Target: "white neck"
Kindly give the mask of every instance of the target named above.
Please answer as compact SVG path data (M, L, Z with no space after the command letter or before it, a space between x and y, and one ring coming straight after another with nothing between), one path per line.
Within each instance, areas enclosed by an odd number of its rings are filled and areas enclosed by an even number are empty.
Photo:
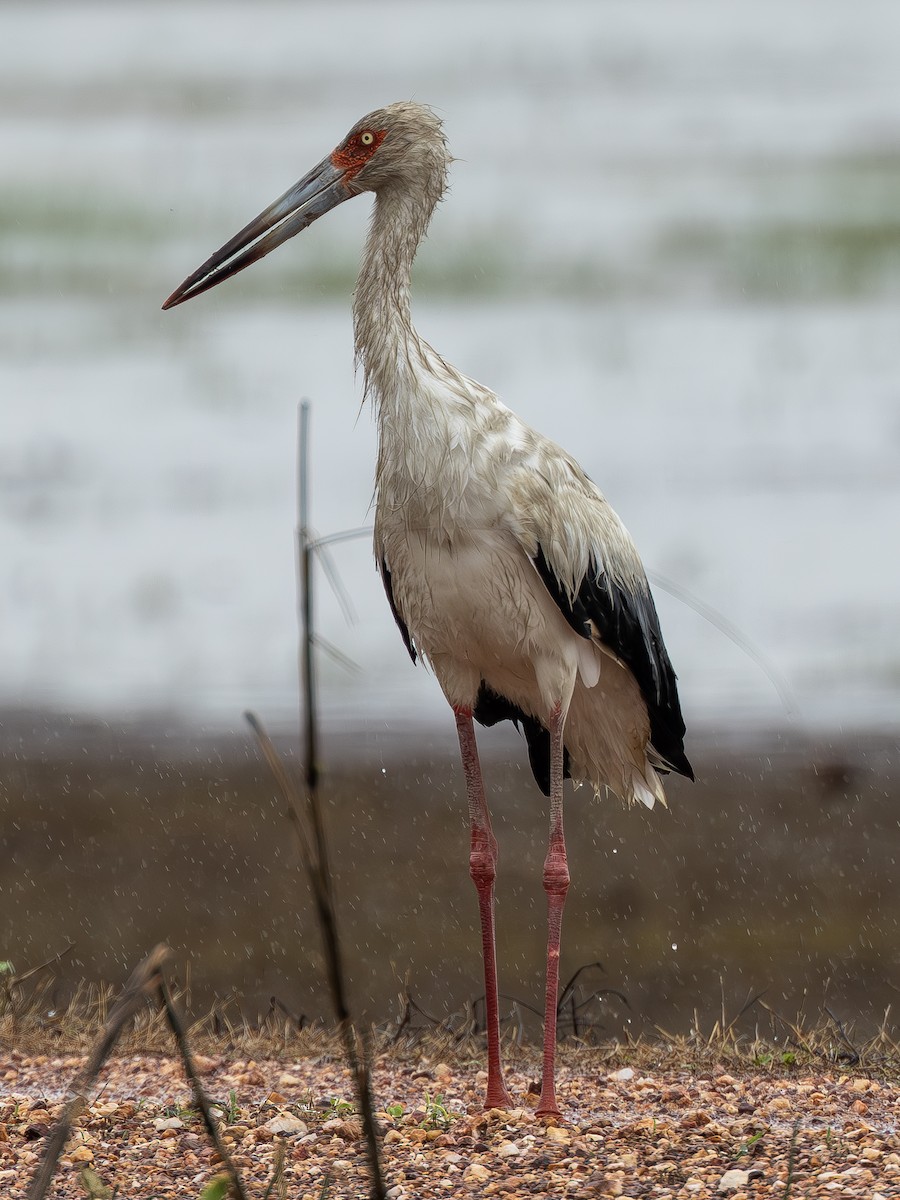
M367 392L371 393L380 416L381 405L390 403L401 392L409 392L411 364L421 362L419 338L412 324L410 310L410 281L413 259L426 230L438 198L425 192L396 186L382 189L377 196L353 304L355 343L357 356L363 368Z

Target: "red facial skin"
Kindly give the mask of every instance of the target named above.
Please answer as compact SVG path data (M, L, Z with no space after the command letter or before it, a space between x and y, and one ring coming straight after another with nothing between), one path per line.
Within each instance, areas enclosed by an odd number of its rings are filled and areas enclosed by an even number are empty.
M344 182L348 183L362 168L377 150L386 136L386 130L362 130L351 137L342 145L331 153L331 163L344 174ZM370 144L365 144L362 139L371 135L372 140Z

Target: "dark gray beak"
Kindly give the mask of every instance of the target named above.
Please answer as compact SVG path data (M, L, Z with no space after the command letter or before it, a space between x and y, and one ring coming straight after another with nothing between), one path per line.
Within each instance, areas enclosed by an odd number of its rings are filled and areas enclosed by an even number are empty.
M312 222L355 194L346 187L343 171L336 167L329 157L325 159L216 252L184 281L163 304L162 309L167 310L202 293L267 255L284 242L309 226Z

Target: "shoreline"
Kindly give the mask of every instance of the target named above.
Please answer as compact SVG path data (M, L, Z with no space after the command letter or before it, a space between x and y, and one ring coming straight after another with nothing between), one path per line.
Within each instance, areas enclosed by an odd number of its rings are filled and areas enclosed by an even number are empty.
M842 1020L877 1028L898 990L896 824L900 755L894 739L880 732L801 735L780 730L741 740L711 732L690 745L698 783L669 778L669 805L649 812L567 789L566 814L572 884L566 910L562 978L591 962L604 965L584 978L585 1025L605 1036L633 1037L655 1026L678 1032L733 1016L756 994L787 1020L828 1007ZM0 714L0 898L1 956L23 971L76 943L55 984L60 1000L82 980L121 982L153 944L171 944L199 1017L222 996L238 994L248 1015L267 1011L272 997L310 1020L328 1013L319 955L320 937L279 797L250 732L191 729L172 721L117 723L17 712ZM351 997L363 1020L390 1020L407 985L418 1003L441 1018L464 1011L481 993L476 907L469 874L464 790L453 729L424 724L412 730L387 722L322 732L322 791ZM486 731L480 743L500 853L497 925L501 986L527 1035L541 994L546 906L539 879L546 840L546 804L532 782L523 741L511 727ZM275 744L296 765L297 736L275 727Z

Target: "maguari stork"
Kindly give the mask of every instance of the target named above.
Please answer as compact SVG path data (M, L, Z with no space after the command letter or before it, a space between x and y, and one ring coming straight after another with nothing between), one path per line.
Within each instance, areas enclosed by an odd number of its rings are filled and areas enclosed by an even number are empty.
M670 771L694 778L682 744L685 730L673 671L644 569L630 536L607 500L570 455L520 420L497 396L450 365L415 331L410 312L410 270L435 208L446 191L450 157L439 117L421 103L399 102L372 112L357 122L336 149L193 272L162 306L167 310L200 294L262 258L340 203L366 192L375 193L374 210L353 302L356 352L377 417L375 556L390 606L410 657L428 662L454 713L465 778L471 833L470 872L478 894L484 964L488 1067L485 1108L511 1107L501 1063L494 923L494 886L498 854L479 762L473 720L487 726L509 719L523 731L535 780L549 800L550 832L542 879L549 906L542 1081L538 1113L556 1116L555 1057L561 918L570 881L563 827L564 778L650 806L666 801L660 776Z

